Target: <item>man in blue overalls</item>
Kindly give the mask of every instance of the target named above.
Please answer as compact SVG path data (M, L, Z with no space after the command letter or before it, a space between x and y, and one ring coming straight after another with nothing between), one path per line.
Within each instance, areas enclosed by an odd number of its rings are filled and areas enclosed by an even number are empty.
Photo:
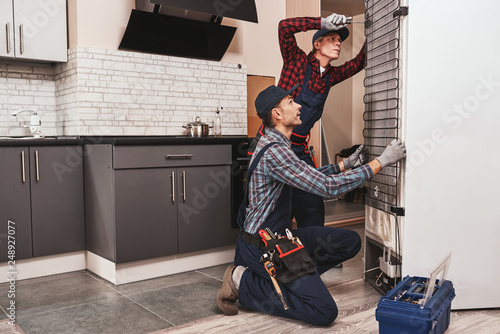
M247 175L247 193L239 212L237 222L241 230L236 246L234 263L225 272L222 286L217 295L217 304L225 314L232 315L238 312L237 300L246 307L279 316L302 320L317 325L330 325L339 314L334 300L319 276L334 266L356 255L362 246L358 233L345 229L320 226L305 227L293 230L293 235L299 238L316 266L316 273L303 276L289 284L279 284L284 299L289 308L285 309L274 288L273 282L260 259L262 254L259 230L268 228L272 231L282 235L286 234L285 228L291 229L291 191L292 187L324 197L335 198L362 185L384 167L395 163L404 158L406 149L401 142L395 141L386 148L380 157L362 166L363 156L358 152L343 161L345 167L359 167L350 171L342 173L340 166L336 163L316 169L299 159L290 147L290 139L293 129L301 124L301 106L294 101L291 95L297 86L286 91L275 86L270 86L260 93L255 102L257 112L265 127L265 135L261 137L251 160Z
M308 147L310 132L316 122L321 118L327 97L332 86L349 78L363 69L365 60L364 45L356 57L339 66L330 66L331 61L338 59L341 51L341 44L349 35L349 31L346 27L347 18L343 15L332 14L326 18L312 17L289 18L281 21L278 28L280 49L283 59L283 65L278 86L286 91L298 83L299 88L292 93L294 100L302 106L301 113L302 124L295 128L291 136L291 144L296 155L310 166L317 167L314 157ZM293 213L298 227L315 226L323 226L325 217L324 198L298 189L292 189ZM295 33L318 29L312 38L313 50L308 54L298 47L295 37ZM257 141L266 130L261 126L249 151L251 155Z

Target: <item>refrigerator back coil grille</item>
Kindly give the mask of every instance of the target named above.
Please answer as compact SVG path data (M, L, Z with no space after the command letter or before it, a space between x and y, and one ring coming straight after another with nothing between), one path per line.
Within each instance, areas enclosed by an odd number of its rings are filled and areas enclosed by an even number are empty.
M365 66L366 76L364 81L365 93L363 100L365 105L365 110L363 115L364 123L364 145L370 150L370 160L380 156L386 146L394 139L399 138L400 116L399 118L400 104L399 94L400 82L399 73L400 21L397 13L400 8L400 0L365 0L366 4L365 21L366 49L366 62ZM367 189L366 204L373 207L386 212L391 212L391 207L397 206L397 192L398 184L397 169L394 165L385 168L366 184Z

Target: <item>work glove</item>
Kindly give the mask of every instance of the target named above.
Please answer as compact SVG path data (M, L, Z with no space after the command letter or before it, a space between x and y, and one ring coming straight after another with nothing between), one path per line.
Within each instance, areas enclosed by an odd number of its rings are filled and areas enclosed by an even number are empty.
M382 168L393 164L401 160L406 157L406 148L402 142L398 140L394 139L384 150L382 154L377 159L380 163Z
M322 28L330 30L338 30L346 26L347 20L346 16L338 14L333 13L325 19L324 24Z
M360 145L352 155L351 155L347 158L343 160L345 169L349 169L358 167L368 162L368 149L363 147L363 145Z

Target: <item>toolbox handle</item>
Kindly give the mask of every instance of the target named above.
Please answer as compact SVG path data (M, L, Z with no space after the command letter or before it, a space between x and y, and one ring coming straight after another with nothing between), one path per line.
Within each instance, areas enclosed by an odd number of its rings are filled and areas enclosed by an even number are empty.
M438 274L441 273L441 276L438 283L437 288L439 288L446 278L451 257L451 250L446 257L442 260L434 270L430 272L429 284L428 284L423 303L421 303L420 307L423 308L432 296Z

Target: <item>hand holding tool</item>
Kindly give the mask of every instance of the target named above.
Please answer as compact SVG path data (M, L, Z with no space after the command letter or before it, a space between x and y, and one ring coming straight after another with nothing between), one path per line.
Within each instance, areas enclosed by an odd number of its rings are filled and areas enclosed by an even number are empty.
M346 26L347 20L346 16L334 13L330 15L325 19L325 27L323 28L330 30L338 30Z

